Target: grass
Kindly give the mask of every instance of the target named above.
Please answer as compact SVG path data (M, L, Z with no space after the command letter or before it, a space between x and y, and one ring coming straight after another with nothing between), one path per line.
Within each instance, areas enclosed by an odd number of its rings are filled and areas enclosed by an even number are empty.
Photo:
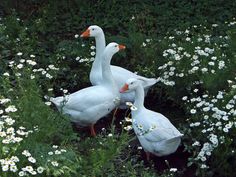
M236 31L234 14L236 6L234 2L209 1L203 0L190 2L184 0L176 2L172 1L108 1L61 1L56 2L43 0L35 1L12 1L0 2L1 15L0 26L0 116L0 176L30 176L36 173L40 176L167 176L219 176L226 177L234 175L235 161L235 112L236 76L234 72L236 65ZM148 163L144 160L144 155L133 132L128 132L123 129L130 123L125 121L125 112L120 112L115 120L111 114L99 121L95 128L99 136L91 138L86 129L78 131L73 128L67 116L62 115L45 99L45 95L50 96L62 95L66 92L70 93L89 86L88 74L91 66L93 39L84 40L74 37L92 24L97 24L104 29L107 42L115 41L127 45L126 51L116 56L112 62L116 64L149 77L155 77L160 80L150 91L145 100L145 105L150 109L164 114L185 135L182 140L182 145L175 154L160 158L152 157L152 162ZM28 155L22 154L25 150L29 151ZM12 142L4 143L10 137ZM12 136L5 136L6 131ZM118 10L123 12L117 15ZM176 173L174 168L178 168Z

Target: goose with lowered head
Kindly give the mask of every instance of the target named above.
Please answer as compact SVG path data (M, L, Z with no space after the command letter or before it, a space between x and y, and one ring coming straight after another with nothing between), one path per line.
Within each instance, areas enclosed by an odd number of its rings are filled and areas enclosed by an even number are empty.
M135 95L134 109L131 110L132 118L132 126L134 131L138 138L140 143L145 151L147 156L147 160L149 160L150 153L159 156L163 156L168 155L176 151L181 141L181 137L183 136L167 118L163 115L145 108L143 103L144 101L144 91L140 80L131 78L127 80L123 87L120 90L121 93L125 92L134 91Z
M94 124L101 118L110 113L113 109L119 105L120 95L118 86L115 83L112 76L110 67L110 63L113 55L126 47L113 42L108 44L100 57L103 57L102 64L102 70L103 80L98 85L85 88L69 95L65 97L62 96L50 99L57 107L62 113L70 116L72 122L73 122L80 126L90 126L91 133L92 137L96 135L94 128Z
M81 35L81 37L95 37L96 47L96 53L95 60L94 60L90 74L90 80L92 84L93 85L97 85L102 82L102 67L101 65L102 61L102 57L101 57L103 50L104 50L106 45L103 29L96 25L91 25L93 26L88 27L86 31L84 31ZM142 79L141 84L145 91L145 93L147 93L148 89L157 82L157 79L153 78L148 78L141 76L138 75L128 70L118 66L111 65L111 69L113 77L119 88L122 87L123 83L129 78L138 78ZM133 102L134 100L134 92L131 92L127 93L122 93L121 96L121 103L120 108L126 108L126 102Z

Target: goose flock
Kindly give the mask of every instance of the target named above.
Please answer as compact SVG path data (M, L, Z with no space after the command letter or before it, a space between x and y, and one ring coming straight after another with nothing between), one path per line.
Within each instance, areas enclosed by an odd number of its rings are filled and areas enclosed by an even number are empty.
M148 161L151 153L157 156L164 156L175 152L181 141L181 137L183 136L165 116L159 113L150 110L144 107L144 98L147 93L149 88L157 82L157 79L153 78L147 78L136 74L122 67L111 65L111 60L114 54L127 48L123 45L112 42L106 45L104 32L103 32L102 28L96 25L92 25L85 30L81 35L81 37L94 37L96 44L96 54L94 62L93 62L89 77L92 86L85 88L66 96L61 96L54 98L50 98L50 101L54 103L59 110L70 117L70 120L80 127L90 127L91 136L96 136L94 126L98 120L109 114L113 110L118 108L123 109L128 109L126 102L131 102L136 109L131 110L132 120L132 126L137 137L145 152Z

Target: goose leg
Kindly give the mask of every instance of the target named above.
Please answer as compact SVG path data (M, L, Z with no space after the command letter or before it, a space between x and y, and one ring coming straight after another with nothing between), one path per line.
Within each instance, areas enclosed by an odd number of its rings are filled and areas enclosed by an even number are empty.
M147 161L150 161L150 153L149 152L145 152Z
M90 130L91 136L95 137L96 135L95 128L94 130L94 125L93 123L90 127Z

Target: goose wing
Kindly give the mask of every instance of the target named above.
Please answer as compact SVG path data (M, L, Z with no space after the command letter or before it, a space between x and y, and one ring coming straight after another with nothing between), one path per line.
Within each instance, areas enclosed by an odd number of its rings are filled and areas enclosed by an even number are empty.
M141 124L143 126L142 128L144 132L142 133L146 140L152 142L157 142L165 140L172 139L172 138L182 136L182 135L174 126L164 115L148 110L145 115L146 115L146 118L143 116Z

